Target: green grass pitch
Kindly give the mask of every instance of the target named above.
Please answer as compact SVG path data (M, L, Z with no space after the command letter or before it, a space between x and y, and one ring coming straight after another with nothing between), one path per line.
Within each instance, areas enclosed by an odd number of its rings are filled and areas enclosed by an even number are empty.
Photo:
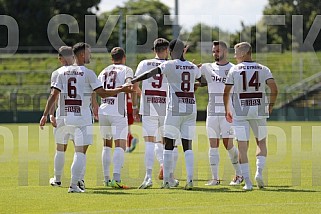
M321 169L320 165L321 153L321 125L317 122L269 122L268 151L269 155L264 175L267 187L261 191L255 187L253 191L244 192L241 187L232 187L228 185L234 174L223 145L220 146L220 176L223 180L220 186L208 187L204 185L210 177L210 171L208 161L208 144L204 122L199 122L193 147L195 158L195 188L191 191L182 190L185 184L185 171L184 154L179 146L179 157L175 173L175 177L180 180L180 187L167 190L160 189L161 182L157 178L159 167L155 159L153 179L154 185L152 189L142 190L137 189L144 177L144 144L141 135L141 128L140 124L132 126L132 131L139 139L139 143L134 153L125 153L125 165L122 171L122 180L132 188L127 190L117 190L109 188L105 188L102 184L103 177L101 163L101 156L102 142L98 133L98 127L95 128L94 143L89 149L87 155L87 170L85 178L87 190L84 194L67 194L70 175L70 167L73 156L73 144L69 143L64 171L63 187L57 188L49 186L49 179L53 174L53 160L55 149L51 127L47 124L47 129L41 131L37 124L0 124L0 213L131 213L295 213L319 213L321 208ZM253 137L250 142L249 156L251 169L251 176L254 183L255 163L255 143Z

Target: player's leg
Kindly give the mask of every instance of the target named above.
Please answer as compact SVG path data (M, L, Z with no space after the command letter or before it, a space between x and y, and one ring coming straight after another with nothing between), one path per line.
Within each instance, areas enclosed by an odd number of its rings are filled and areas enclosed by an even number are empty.
M248 148L250 133L250 126L248 121L246 120L234 120L235 134L236 137L238 142L239 156L239 160L240 166L245 183L245 186L242 188L245 190L252 190L253 188L249 173L250 172L247 153L248 152Z
M243 179L241 170L239 162L239 156L237 147L233 145L234 131L232 125L232 124L227 122L224 116L220 116L219 120L220 122L221 131L223 140L223 144L228 153L229 158L235 171L235 175L234 179L230 182L230 185L238 185L242 183Z
M158 116L158 133L156 136L156 141L154 150L157 161L158 160L160 167L159 174L158 176L159 180L163 180L163 161L164 143L163 136L164 138L164 124L165 116Z
M69 193L80 192L84 192L84 190L83 190L78 187L78 183L81 178L81 174L83 170L86 165L86 153L88 148L92 143L92 137L93 136L88 133L92 133L92 126L85 126L81 127L75 127L74 134L75 150L73 162L71 166L71 180L70 187L68 191Z
M112 131L111 124L109 120L109 117L105 115L99 115L100 132L103 139L102 161L103 172L104 176L104 185L106 186L110 186L111 179L110 178L110 166L111 162L112 144L113 139L112 136Z
M196 113L192 113L192 114L186 116L182 116L181 133L182 143L185 159L186 168L187 180L185 188L187 190L191 190L193 187L194 164L194 154L192 148L192 141L194 137L196 129L195 130L196 124Z
M170 186L169 181L170 183L170 175L173 170L172 171L173 163L173 151L175 143L175 140L179 138L180 134L180 130L176 127L181 127L181 117L173 114L171 111L168 111L165 118L164 125L164 148L163 159L164 163L163 168L164 175L163 184L162 188L169 188Z
M152 170L154 163L154 153L156 141L156 137L158 133L158 118L153 116L143 116L142 123L143 121L143 132L145 144L145 158L146 174L146 178L151 179L152 177Z
M64 120L57 120L57 128L54 128L54 134L56 145L56 152L54 158L54 176L52 179L51 177L49 182L51 186L61 186L61 179L63 171L65 160L65 152L67 148L67 146L69 135L66 126L64 126L63 121Z
M115 127L115 132L113 138L114 138L115 146L113 157L113 162L114 166L113 171L113 178L111 186L115 188L129 188L121 182L121 169L123 168L125 157L124 159L124 155L126 148L126 144L128 132L128 126L127 119L126 117L122 117L115 116L112 120L112 126Z
M164 137L164 142L165 144L163 156L164 163L163 168L164 168L163 173L164 173L163 184L162 188L169 188L170 186L170 175L172 171L173 159L173 151L174 147L175 139L167 138L169 137Z
M204 185L217 185L220 183L218 173L218 168L220 159L219 152L219 146L220 130L218 118L217 116L207 116L206 122L206 126L207 134L209 139L210 145L208 153L209 158L209 162L212 175L212 179L207 183Z
M265 166L267 154L266 138L267 136L266 119L260 119L258 120L251 120L250 123L251 127L256 138L257 147L256 154L256 168L255 179L257 183L258 188L264 188L263 175L263 170Z

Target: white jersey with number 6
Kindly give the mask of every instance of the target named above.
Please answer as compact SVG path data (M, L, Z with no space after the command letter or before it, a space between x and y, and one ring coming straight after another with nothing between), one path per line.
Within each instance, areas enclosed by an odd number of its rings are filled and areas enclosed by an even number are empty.
M161 74L156 74L151 78L147 79L142 82L142 93L140 103L140 114L144 116L166 116L166 103L168 102L167 93L168 88L167 79ZM149 70L158 66L162 63L167 61L155 58L141 61L138 66L136 71L135 76L138 76Z
M165 75L168 81L169 87L169 99L168 110L172 111L172 112L188 114L196 113L197 108L196 107L196 101L194 93L194 86L195 80L201 77L201 73L196 65L188 61L182 61L178 59L170 60L163 63L159 66L161 73Z
M60 106L59 115L64 119L65 125L84 126L92 124L92 119L90 106L91 102L91 95L93 91L100 87L102 87L101 83L97 78L96 74L92 71L83 66L65 66L64 69L60 70L58 76L56 83L53 83L52 86L60 91Z
M268 112L268 100L266 94L266 81L273 78L272 74L269 68L265 66L258 63L252 61L250 62L246 61L238 64L232 67L229 72L227 78L226 85L234 85L233 89L232 102L234 110L234 115L232 116L236 119L260 119L269 117Z
M114 64L107 67L99 74L98 79L102 82L104 89L113 89L119 87L124 84L127 78L133 78L133 70L127 66L122 64ZM112 97L102 98L101 100L101 104L99 110L99 114L102 115L123 116L124 118L127 114L127 110L126 106L127 106L126 100L125 93L120 93Z

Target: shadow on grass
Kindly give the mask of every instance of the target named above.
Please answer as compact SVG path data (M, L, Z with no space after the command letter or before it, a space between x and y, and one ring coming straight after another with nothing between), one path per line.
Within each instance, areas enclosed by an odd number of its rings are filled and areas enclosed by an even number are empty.
M266 187L262 189L260 189L260 191L264 191L279 192L303 192L301 193L308 192L306 193L320 192L320 191L308 189L295 189L290 186L270 186Z

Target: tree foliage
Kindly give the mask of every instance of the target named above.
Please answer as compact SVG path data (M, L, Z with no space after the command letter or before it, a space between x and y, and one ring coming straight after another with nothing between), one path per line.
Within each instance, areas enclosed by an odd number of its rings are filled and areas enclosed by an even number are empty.
M32 0L25 1L23 0L0 0L0 13L6 15L13 17L16 21L19 27L19 49L25 51L30 48L37 50L48 50L51 45L48 40L47 29L49 21L54 15L61 14L68 14L74 17L78 22L80 34L68 35L68 30L66 26L62 26L59 28L59 32L63 41L70 44L81 41L84 41L85 21L85 15L93 15L91 9L97 7L101 0L44 0L46 1ZM1 39L7 40L5 29L1 28Z
M272 42L282 44L284 50L289 50L293 48L292 45L298 45L292 42L292 38L294 42L297 39L295 34L291 33L294 31L302 31L298 33L303 35L304 40L308 34L315 19L318 14L321 14L321 1L317 0L311 0L307 1L303 0L269 0L268 4L265 8L263 12L264 15L280 15L284 16L285 20L285 25L280 25L270 26L268 32L268 36ZM315 41L310 41L313 45L316 50L321 50L321 36L319 31L317 37ZM303 20L303 26L300 26L301 23L295 21L294 15L299 15ZM262 22L265 23L266 21L266 17L263 17ZM304 47L298 47L302 50L304 50Z
M131 39L126 33L126 27L128 29L131 27L126 25L126 21L129 15L139 15L141 19L146 21L152 17L156 21L158 29L152 29L157 31L158 37L162 37L168 39L172 39L172 28L171 21L165 24L165 15L170 15L169 7L162 3L158 0L130 0L125 3L123 7L117 7L111 11L103 13L99 16L100 28L103 28L106 23L108 19L111 15L122 15L122 17L118 19L118 23L113 30L106 47L110 50L112 47L125 45L125 39ZM145 26L137 27L137 44L145 44L148 32ZM119 32L123 33L123 38L122 44L119 44ZM119 29L121 25L120 21L122 21L122 26L123 28L121 32Z

